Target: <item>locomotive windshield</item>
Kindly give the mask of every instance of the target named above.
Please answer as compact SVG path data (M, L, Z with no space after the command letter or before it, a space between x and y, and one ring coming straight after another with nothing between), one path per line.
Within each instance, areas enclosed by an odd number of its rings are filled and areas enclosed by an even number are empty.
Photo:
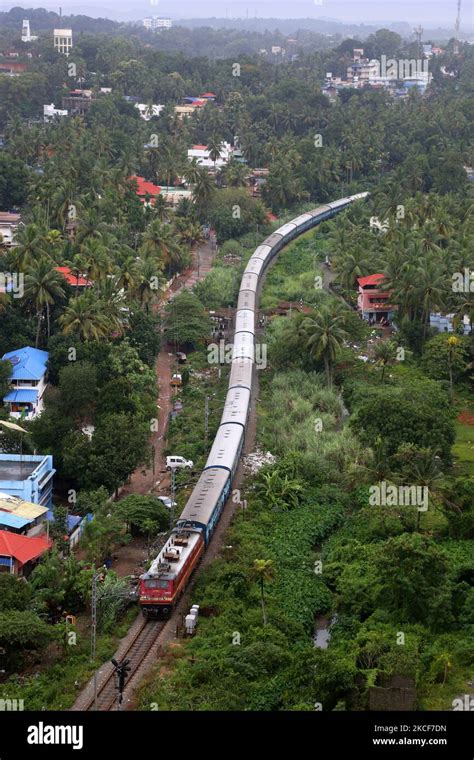
M145 587L148 589L167 589L169 586L169 582L164 580L159 580L153 579L155 580L146 580L145 583Z

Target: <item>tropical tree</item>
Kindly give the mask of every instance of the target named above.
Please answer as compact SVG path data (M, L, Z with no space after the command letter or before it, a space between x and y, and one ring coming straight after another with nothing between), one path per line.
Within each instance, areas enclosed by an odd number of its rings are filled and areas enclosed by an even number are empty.
M95 341L105 338L110 334L112 327L109 317L103 305L92 292L86 292L71 300L59 319L63 334L77 336L80 340L89 341Z
M381 377L381 381L383 384L386 368L387 366L396 360L397 350L397 346L391 341L381 341L375 346L374 355L375 365L382 368Z
M267 623L267 619L265 597L264 593L265 587L265 583L271 582L275 576L275 571L272 560L259 559L255 559L253 565L253 574L259 584L260 590L261 601L263 621L264 627Z
M345 321L341 310L334 310L324 305L314 315L303 320L301 327L301 332L306 341L306 347L314 359L323 360L328 387L332 387L333 379L333 365L341 351L344 341L348 339L349 335L345 328Z
M26 268L24 282L24 296L34 304L37 316L37 326L35 346L38 347L42 319L46 311L47 329L47 336L50 337L50 307L65 296L63 285L64 281L62 277L55 269L51 267L51 262L44 258L34 261Z

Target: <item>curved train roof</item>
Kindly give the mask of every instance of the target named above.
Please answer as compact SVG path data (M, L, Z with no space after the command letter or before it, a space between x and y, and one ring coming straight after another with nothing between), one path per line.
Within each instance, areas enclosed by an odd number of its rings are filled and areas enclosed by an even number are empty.
M186 522L193 523L199 525L206 526L211 518L216 503L228 479L229 475L228 469L214 468L204 469L186 504L186 505L177 522L177 527ZM233 427L241 429L240 426L234 425Z
M237 311L244 309L256 311L256 292L247 290L240 290L238 300L237 307Z
M243 439L244 431L240 425L226 423L220 425L215 438L204 469L220 467L224 468L229 472L233 471L237 456Z
M247 272L243 275L241 283L240 290L248 290L256 292L258 286L259 280L259 276L251 272Z
M249 332L254 333L255 317L255 311L252 309L239 309L236 314L235 325L235 329L234 334L241 332Z
M232 361L229 383L229 388L240 387L251 389L252 385L253 361L248 358L242 358Z
M220 424L237 423L243 427L246 425L250 404L250 390L247 388L238 387L236 388L230 388L227 394Z
M247 358L253 361L255 356L254 341L254 334L249 332L239 332L234 335L234 338L232 352L232 360L242 358Z

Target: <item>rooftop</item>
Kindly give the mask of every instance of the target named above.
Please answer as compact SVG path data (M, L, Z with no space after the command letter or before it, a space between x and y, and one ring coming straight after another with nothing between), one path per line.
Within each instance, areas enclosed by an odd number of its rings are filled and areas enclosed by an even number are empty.
M38 466L38 462L33 462L23 459L22 461L14 460L0 460L0 481L17 481L26 480L34 471Z
M25 518L29 520L45 516L49 512L47 508L24 500L18 497L3 493L0 492L0 515L4 512L9 514L13 514L18 517Z
M22 565L41 556L46 551L51 547L52 542L43 536L35 537L28 537L19 535L6 531L0 530L0 555L16 558Z
M92 282L86 278L80 275L76 276L68 266L64 266L62 267L55 267L56 271L63 275L69 285L76 287L88 287L92 286Z
M13 366L13 370L10 379L13 380L41 380L46 371L46 364L48 360L48 352L27 346L7 353L2 357L2 361L9 360Z
M136 190L138 196L147 196L145 195L155 196L159 195L161 191L160 187L150 182L146 181L144 177L134 175L130 177L129 176L129 180L134 180L137 185L137 192Z
M381 273L377 273L365 277L361 277L357 280L359 285L363 288L369 285L379 285L382 281L384 279L385 275Z

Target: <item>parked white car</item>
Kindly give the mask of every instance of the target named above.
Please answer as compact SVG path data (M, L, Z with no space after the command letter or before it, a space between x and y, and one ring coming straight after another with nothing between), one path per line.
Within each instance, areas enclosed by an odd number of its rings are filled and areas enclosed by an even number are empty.
M193 460L187 460L181 456L167 456L166 463L166 470L179 469L192 469L193 465Z
M157 497L167 509L170 509L177 506L177 503L170 498L171 497L163 496L159 496Z

